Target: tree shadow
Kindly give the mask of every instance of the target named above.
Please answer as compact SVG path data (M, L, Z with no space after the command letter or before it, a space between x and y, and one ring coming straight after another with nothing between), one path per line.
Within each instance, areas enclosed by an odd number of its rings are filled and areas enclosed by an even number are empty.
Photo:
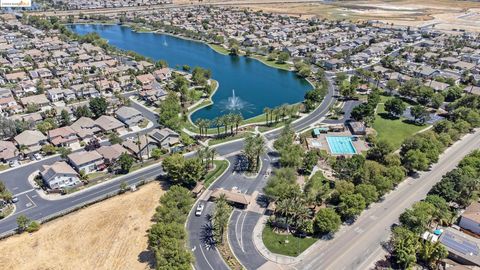
M137 260L142 263L147 263L149 268L151 269L155 269L156 265L155 260L155 255L153 251L149 250L144 250L138 254Z
M246 156L242 154L238 154L240 155L236 155L233 167L233 171L236 172L241 173L247 171L249 167L249 162Z
M382 119L391 120L396 120L401 119L397 116L393 116L388 113L384 112L378 114Z
M208 222L202 226L201 234L200 235L200 240L202 243L207 249L207 250L211 249L215 249L216 243L214 237L214 229L211 222L211 215L206 215L206 218Z

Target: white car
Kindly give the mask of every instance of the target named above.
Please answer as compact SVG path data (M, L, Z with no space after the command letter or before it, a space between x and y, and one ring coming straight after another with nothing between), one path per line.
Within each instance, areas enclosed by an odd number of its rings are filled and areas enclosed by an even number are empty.
M43 158L43 156L41 154L37 153L35 155L34 153L34 158L37 160L39 160Z
M9 164L11 168L16 167L20 165L18 161L14 160L15 161L10 161Z
M204 205L205 204L201 203L197 206L195 214L197 216L201 216L204 209Z

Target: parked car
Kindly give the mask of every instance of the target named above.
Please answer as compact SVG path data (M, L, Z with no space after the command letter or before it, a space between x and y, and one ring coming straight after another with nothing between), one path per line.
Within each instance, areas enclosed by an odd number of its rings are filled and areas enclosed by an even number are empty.
M35 159L38 160L42 159L44 157L39 153L35 153L34 156Z
M195 214L197 216L201 216L204 209L204 205L205 204L201 203L197 206Z
M11 201L14 203L17 203L18 201L18 197L13 197Z
M11 160L13 161L9 161L9 166L13 168L14 167L16 167L20 165L20 163L16 160Z

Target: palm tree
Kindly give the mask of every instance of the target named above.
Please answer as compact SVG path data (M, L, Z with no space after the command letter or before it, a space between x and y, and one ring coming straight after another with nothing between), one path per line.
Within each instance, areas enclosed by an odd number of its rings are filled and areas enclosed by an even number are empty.
M272 110L268 107L265 107L263 111L265 113L266 117L266 125L268 125L269 121L269 115L271 111Z
M447 257L448 253L448 252L438 241L434 243L430 241L426 240L425 240L422 245L419 252L419 257L429 265L431 269L437 269L438 265L438 261L442 259Z
M135 143L138 147L138 157L143 164L143 157L141 151L142 153L141 148L141 144L140 135L141 134L137 133L137 141Z
M285 223L287 227L287 233L290 233L290 227L289 218L291 215L292 214L294 205L293 206L292 199L288 198L287 199L281 200L276 203L276 212L278 212L281 216L285 217Z
M231 206L227 204L227 200L225 194L221 194L217 200L216 198L216 205L215 210L213 214L214 225L214 229L217 237L216 236L217 240L221 243L223 242L223 237L224 231L228 224L230 214L231 210Z
M208 128L212 125L212 121L208 119L204 119L203 124L205 137L206 136L208 135Z
M265 153L266 149L266 144L264 139L260 134L256 134L256 135L251 134L245 138L245 140L244 153L247 158L249 162L248 166L250 171L253 171L255 168L257 171L260 163L260 156Z
M221 134L220 133L220 127L222 126L222 122L220 117L217 117L212 120L213 125L217 128L217 135Z
M235 114L231 113L230 112L227 116L228 121L230 124L230 128L231 132L229 133L233 134L233 131L235 119Z
M213 166L215 155L216 157L217 152L215 148L213 148L210 150L210 154L211 166Z
M199 118L195 120L194 124L199 128L199 133L201 137L202 135L202 131L203 119Z
M226 134L227 132L229 121L228 117L226 116L228 115L225 115L221 116L221 122L223 123L224 129L224 133Z
M243 117L241 113L237 113L233 115L233 119L236 126L236 133L238 133L238 128L240 124L241 122L242 124L243 118Z

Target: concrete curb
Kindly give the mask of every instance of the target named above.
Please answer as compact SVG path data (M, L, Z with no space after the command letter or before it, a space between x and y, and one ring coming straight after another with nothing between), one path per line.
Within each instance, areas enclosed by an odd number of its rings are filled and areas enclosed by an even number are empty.
M253 235L253 239L254 245L258 252L267 260L278 264L285 265L289 265L297 263L302 260L298 257L292 257L273 253L267 249L263 242L262 234L263 230L266 225L269 216L262 216L256 224L252 233Z

